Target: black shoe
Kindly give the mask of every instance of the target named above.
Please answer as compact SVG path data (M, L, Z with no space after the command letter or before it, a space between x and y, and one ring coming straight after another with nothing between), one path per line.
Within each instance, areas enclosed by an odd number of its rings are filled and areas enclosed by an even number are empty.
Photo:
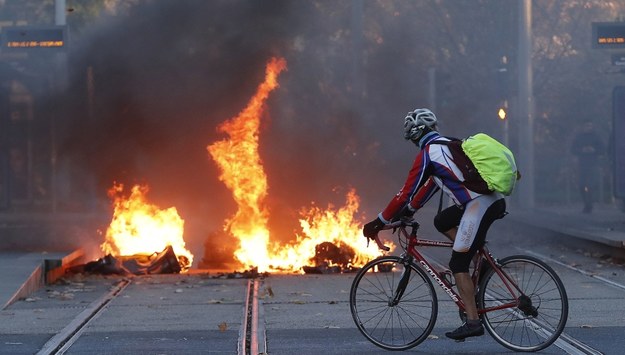
M481 324L474 326L470 326L465 323L454 331L445 333L446 336L452 339L457 340L462 340L468 337L480 336L484 334L484 329Z

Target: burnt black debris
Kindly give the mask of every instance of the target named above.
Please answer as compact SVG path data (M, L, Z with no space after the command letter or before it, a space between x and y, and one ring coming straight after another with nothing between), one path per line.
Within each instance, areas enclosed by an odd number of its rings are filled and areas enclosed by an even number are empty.
M109 275L117 274L118 275L129 275L174 274L182 272L188 264L188 260L185 262L184 256L182 259L176 256L172 246L167 246L163 251L149 255L138 255L115 257L109 254L95 261L73 267L67 270L71 273L83 273Z

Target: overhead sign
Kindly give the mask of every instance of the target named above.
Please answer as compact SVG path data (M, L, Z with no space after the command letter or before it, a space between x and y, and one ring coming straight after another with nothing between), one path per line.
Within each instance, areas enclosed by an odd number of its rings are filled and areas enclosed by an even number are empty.
M618 48L625 48L625 22L596 22L592 24L592 47L601 49Z
M14 27L6 27L2 28L2 51L8 50L9 51L18 50L22 51L36 49L47 50L54 49L59 50L65 48L67 44L66 37L66 26L60 26L35 27L27 26L16 26Z

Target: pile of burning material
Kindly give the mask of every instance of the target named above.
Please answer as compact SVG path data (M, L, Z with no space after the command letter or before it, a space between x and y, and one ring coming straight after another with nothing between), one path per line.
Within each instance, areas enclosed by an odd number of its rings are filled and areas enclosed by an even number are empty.
M173 274L179 273L188 269L189 265L188 259L183 256L179 257L175 254L172 246L167 246L163 251L149 255L141 254L115 257L109 254L104 257L94 261L67 269L71 273L84 273L108 275L116 274L119 275L130 275Z
M346 245L337 246L330 242L324 242L315 246L315 256L310 260L313 262L313 266L305 266L301 269L307 274L327 274L349 272L353 272L359 270L351 265L351 263L355 256L355 251L350 247Z
M106 231L104 243L100 247L106 256L95 261L69 269L68 272L74 272L109 275L113 274L126 275L172 274L188 271L193 261L193 255L186 249L183 234L184 222L174 207L163 209L149 202L146 195L149 190L148 185L134 185L130 190L129 195L124 193L124 185L115 182L108 193L113 200L113 218Z

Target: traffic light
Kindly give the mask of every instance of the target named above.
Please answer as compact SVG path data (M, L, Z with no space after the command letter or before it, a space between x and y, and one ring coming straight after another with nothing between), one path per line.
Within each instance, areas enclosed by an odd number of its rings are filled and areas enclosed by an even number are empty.
M497 114L498 118L502 121L504 121L509 118L508 117L508 113L509 109L508 100L504 99L500 101L498 108Z
M500 107L498 112L498 116L500 120L505 120L507 115L506 109L504 107Z

